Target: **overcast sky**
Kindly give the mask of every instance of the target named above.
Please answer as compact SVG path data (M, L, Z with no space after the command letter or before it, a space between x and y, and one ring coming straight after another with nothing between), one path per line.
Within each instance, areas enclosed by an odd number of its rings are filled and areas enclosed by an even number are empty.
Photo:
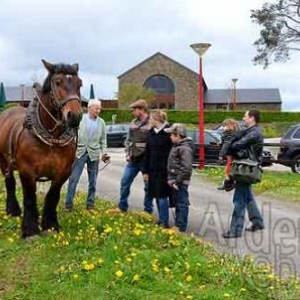
M259 27L250 20L250 9L260 8L265 1L259 0L174 0L170 1L162 0L105 0L53 0L49 1L33 0L0 0L0 81L9 86L24 84L31 85L35 80L42 81L47 76L40 59L55 63L79 63L80 76L83 80L83 94L88 98L90 85L93 82L96 97L114 99L118 87L117 77L132 67L159 51L198 73L198 57L188 45L199 42L208 42L212 45L203 58L203 74L208 87L212 89L229 89L232 84L231 78L238 78L236 88L279 88L283 102L283 110L300 110L300 91L299 76L300 54L294 52L289 63L273 64L266 71L260 66L254 66L252 60L256 52L253 43L259 36Z

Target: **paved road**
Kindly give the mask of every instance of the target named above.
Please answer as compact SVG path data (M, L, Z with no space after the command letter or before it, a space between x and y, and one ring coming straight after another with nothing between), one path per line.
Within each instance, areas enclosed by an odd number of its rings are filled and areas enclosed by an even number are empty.
M253 233L246 232L242 238L229 240L224 240L221 236L222 232L227 230L232 210L232 192L217 191L215 186L202 180L194 174L190 188L190 214L188 231L196 234L202 237L203 239L212 243L220 250L243 256L249 254L254 255L258 263L262 263L269 262L274 264L275 270L278 274L289 272L293 274L300 274L300 262L299 258L300 248L300 236L299 232L300 218L300 206L291 204L285 204L260 196L257 197L258 203L262 210L266 225L266 230ZM111 200L117 203L119 195L119 184L122 172L125 165L124 156L124 150L121 148L117 149L110 149L111 159L111 164L99 173L97 188L97 195L101 198ZM138 176L132 187L130 202L130 210L142 210L143 188L142 176ZM86 174L81 179L81 188L86 188ZM171 214L171 225L175 222Z

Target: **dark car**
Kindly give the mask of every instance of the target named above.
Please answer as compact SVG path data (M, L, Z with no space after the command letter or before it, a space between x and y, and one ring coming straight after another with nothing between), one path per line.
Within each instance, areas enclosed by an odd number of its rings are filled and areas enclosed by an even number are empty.
M219 164L219 154L221 147L221 132L214 130L205 130L204 144L205 154L205 164ZM194 165L199 164L199 130L188 130L187 135L193 139L195 147L194 154ZM264 148L262 155L262 165L263 167L267 166L271 166L274 159L273 155L271 153L268 149Z
M129 127L129 125L127 124L115 124L111 125L107 125L106 127L107 141L107 147L121 147L125 146L125 141L128 133Z
M219 162L218 158L220 149L221 137L218 133L211 130L205 130L204 133L204 138L205 160L205 164L218 164ZM199 131L197 130L188 130L187 132L187 136L191 138L192 138L193 141L195 146L194 151L194 155L193 164L198 164L199 162Z
M277 158L278 162L283 165L290 167L294 173L296 173L300 174L300 123L295 125L290 126L280 141L280 146Z

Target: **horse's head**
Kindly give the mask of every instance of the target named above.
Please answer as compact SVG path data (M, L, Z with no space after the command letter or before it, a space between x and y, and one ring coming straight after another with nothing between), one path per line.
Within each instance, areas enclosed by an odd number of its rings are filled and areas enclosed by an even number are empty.
M64 122L70 127L75 128L79 126L80 121L82 117L82 112L80 100L80 89L82 85L82 81L78 76L78 64L69 65L63 64L52 64L43 60L42 61L49 73L43 85L43 93L51 93L57 107L61 112Z

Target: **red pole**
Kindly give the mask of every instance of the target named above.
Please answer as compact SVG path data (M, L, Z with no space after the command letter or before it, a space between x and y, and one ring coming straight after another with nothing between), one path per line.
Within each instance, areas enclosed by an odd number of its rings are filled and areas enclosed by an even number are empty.
M204 90L203 85L202 66L202 57L200 56L199 62L200 66L199 81L199 169L204 169L205 165L205 158L204 139Z

